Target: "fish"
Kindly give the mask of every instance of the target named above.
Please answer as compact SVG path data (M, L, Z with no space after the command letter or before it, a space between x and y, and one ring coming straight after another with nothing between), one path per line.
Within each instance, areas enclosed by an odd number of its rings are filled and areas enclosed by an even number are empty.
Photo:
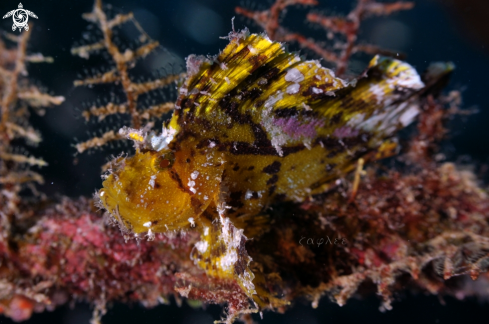
M390 156L397 151L396 134L415 120L420 110L420 97L428 87L414 68L405 62L392 58L375 56L361 75L350 80L343 80L316 60L306 60L298 54L288 52L284 44L270 40L265 34L251 34L246 30L229 34L229 44L215 58L191 55L187 59L187 77L180 85L172 117L164 123L161 132L123 127L119 134L135 142L134 156L120 156L114 160L97 196L100 205L109 212L126 234L153 236L157 233L199 230L201 237L190 257L210 276L237 281L246 293L260 305L266 305L276 298L265 292L259 274L249 269L251 258L246 251L246 239L260 236L270 224L267 210L271 204L283 201L302 202L330 188L332 183L354 169L360 159L371 161ZM437 73L443 75L448 67Z

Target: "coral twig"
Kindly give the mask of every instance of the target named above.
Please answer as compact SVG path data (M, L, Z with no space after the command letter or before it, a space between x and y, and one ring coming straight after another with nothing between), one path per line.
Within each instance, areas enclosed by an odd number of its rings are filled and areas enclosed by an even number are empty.
M328 32L328 37L331 39L333 34L339 34L345 38L345 43L337 44L331 48L325 48L312 39L310 39L298 33L292 33L280 25L279 19L281 14L287 6L300 4L311 5L316 5L317 1L292 1L276 0L269 10L261 11L251 11L241 7L236 7L236 12L255 21L259 26L265 30L270 38L279 41L296 41L301 47L310 49L325 60L336 65L336 75L341 76L346 72L351 55L361 51L370 54L381 54L391 56L398 55L392 51L380 48L374 45L366 44L357 44L358 35L362 21L371 16L388 15L401 10L407 10L413 8L414 3L400 1L392 3L381 3L374 0L358 0L356 7L345 17L333 16L326 16L316 13L310 13L306 16L308 21L318 24Z
M38 144L41 140L40 134L29 125L29 107L40 115L45 111L41 108L60 104L65 100L62 96L54 97L41 91L35 86L29 84L27 68L27 63L53 62L52 58L37 54L28 55L27 46L32 28L17 36L6 33L1 34L4 39L0 38L0 106L1 110L0 127L0 213L4 219L4 223L0 227L1 236L6 239L9 235L8 229L10 222L27 216L30 212L19 208L23 204L20 194L21 190L29 187L34 194L39 194L33 186L33 182L44 183L41 175L29 169L34 166L41 167L48 164L42 159L22 154L23 144ZM6 42L11 42L14 46L8 47Z
M75 81L74 86L90 86L100 84L120 84L125 95L125 102L116 104L112 102L102 106L93 106L81 114L87 121L92 117L97 117L99 122L111 115L129 114L131 118L131 128L141 128L144 121L154 118L159 118L164 113L173 109L173 103L165 103L144 109L138 106L138 98L142 95L154 90L163 88L181 79L183 75L179 74L170 75L150 81L139 83L132 81L129 71L134 67L137 60L146 56L154 51L159 45L158 41L153 41L143 30L132 14L117 14L112 19L108 18L102 7L102 2L97 0L91 13L84 14L83 17L88 21L96 24L103 35L103 39L87 45L83 45L72 49L72 54L88 59L91 53L102 50L106 50L115 64L115 68L98 75ZM139 39L142 44L137 49L126 49L123 53L114 42L114 28L130 21L140 33ZM95 138L76 145L79 153L91 148L104 145L110 141L124 139L116 135L112 130L99 138Z

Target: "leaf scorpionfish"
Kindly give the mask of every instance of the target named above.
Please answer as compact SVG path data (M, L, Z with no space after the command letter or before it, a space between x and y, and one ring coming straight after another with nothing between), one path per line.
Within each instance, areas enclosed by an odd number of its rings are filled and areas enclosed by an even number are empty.
M414 121L419 111L419 98L427 86L412 66L399 60L377 56L372 59L366 71L353 81L348 82L335 76L334 72L321 66L318 61L306 61L296 54L287 52L283 44L271 41L266 35L250 34L246 31L230 34L230 42L218 56L211 58L192 56L187 58L187 78L181 85L172 118L164 123L162 132L158 134L152 131L123 128L120 133L135 142L136 152L133 157L117 157L98 194L101 204L117 221L124 232L138 235L146 232L150 238L154 233L187 230L199 230L202 239L195 246L191 258L211 276L236 280L248 296L261 306L269 304L273 298L260 288L259 276L248 268L250 260L245 248L246 238L259 236L268 223L266 212L271 203L284 200L301 202L315 194L323 192L331 182L355 168L358 159L375 160L394 153L396 145L394 134Z

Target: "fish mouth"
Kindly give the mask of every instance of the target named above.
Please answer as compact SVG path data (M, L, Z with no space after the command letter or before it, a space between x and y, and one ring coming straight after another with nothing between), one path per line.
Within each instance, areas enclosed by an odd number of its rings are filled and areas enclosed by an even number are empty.
M109 213L112 218L117 224L123 233L130 233L132 230L132 225L127 221L125 219L120 213L120 208L118 203L111 204L117 201L110 193L110 191L106 188L101 188L95 195L95 204L98 208L105 209Z

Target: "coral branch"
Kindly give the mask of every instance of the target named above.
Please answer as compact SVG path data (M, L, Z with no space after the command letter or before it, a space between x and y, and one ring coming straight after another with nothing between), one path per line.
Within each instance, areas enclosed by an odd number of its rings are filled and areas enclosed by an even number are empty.
M25 58L26 52L27 42L30 36L30 31L28 31L20 35L16 40L18 45L17 50L15 64L15 68L8 75L8 80L9 81L5 82L6 87L3 91L1 107L2 109L2 115L0 125L0 133L5 132L6 124L9 119L9 115L13 105L15 105L17 97L18 83L19 78L21 74L26 74L25 69Z
M401 1L392 3L380 3L374 0L358 0L356 7L345 17L333 16L324 16L317 13L308 13L307 20L313 23L318 24L326 30L329 34L336 33L346 38L344 43L336 44L330 48L324 48L315 41L297 33L290 32L285 28L280 25L279 18L281 14L287 6L299 4L312 5L316 5L317 1L290 1L276 0L269 10L261 11L251 11L241 7L236 7L235 12L255 21L260 27L264 29L270 38L279 41L296 41L300 46L311 50L325 60L336 65L336 75L341 76L346 72L351 55L359 51L363 51L369 54L380 54L390 56L397 56L398 52L382 49L376 46L367 44L359 45L356 44L361 23L365 19L372 16L388 15L401 10L408 10L414 8L414 3Z
M112 35L111 24L108 23L105 13L102 9L102 4L101 0L96 0L93 12L103 34L104 46L107 50L116 64L117 71L123 88L126 94L128 110L132 118L132 124L137 128L142 127L138 117L136 108L137 98L130 87L131 83L127 69L127 63L133 58L133 54L128 51L122 55L119 50L112 41Z
M32 166L36 165L39 166L46 166L47 164L44 160L31 157L27 157L23 155L13 154L4 153L0 152L0 158L7 161L12 161L16 163L26 163Z
M44 183L41 174L28 169L32 167L42 167L48 164L42 159L33 157L24 152L24 145L37 145L41 140L40 134L29 125L30 108L35 112L42 116L45 107L61 104L65 100L62 96L55 97L42 92L35 86L31 85L27 78L28 74L26 67L28 63L53 62L52 58L45 57L41 54L27 54L27 45L32 28L17 36L6 33L2 34L6 41L14 44L9 48L0 37L0 106L1 110L0 129L0 214L2 219L0 223L0 236L3 243L9 236L10 223L29 216L32 210L21 208L27 199L25 195L21 199L21 192L28 187L35 196L42 196L35 188L34 183ZM16 299L16 303L21 301Z
M87 121L92 117L97 117L98 121L102 121L106 116L118 114L130 114L132 128L141 128L143 123L151 119L157 118L174 107L173 103L163 103L147 107L138 107L138 98L142 95L155 90L163 88L181 79L185 74L173 74L146 82L138 83L131 80L129 71L134 67L137 60L143 58L153 52L159 47L159 43L150 39L134 18L132 13L126 14L118 14L113 19L108 18L102 7L102 2L97 0L91 13L84 14L83 18L90 22L95 23L103 35L103 39L94 43L77 47L72 49L72 54L88 59L91 52L106 50L115 64L115 68L103 73L74 82L74 86L91 86L99 84L109 84L120 85L125 95L125 101L117 104L111 101L103 106L93 106L81 114ZM114 42L114 28L128 22L132 23L140 33L139 40L142 44L138 47L133 49L126 49L122 52ZM82 152L90 148L102 146L111 141L124 139L111 130L99 138L94 138L76 145L78 152Z
M78 153L82 153L87 150L91 148L99 147L103 146L109 142L112 141L118 140L124 138L117 134L113 131L109 131L105 133L100 137L94 137L84 142L76 144L76 148L78 152Z

